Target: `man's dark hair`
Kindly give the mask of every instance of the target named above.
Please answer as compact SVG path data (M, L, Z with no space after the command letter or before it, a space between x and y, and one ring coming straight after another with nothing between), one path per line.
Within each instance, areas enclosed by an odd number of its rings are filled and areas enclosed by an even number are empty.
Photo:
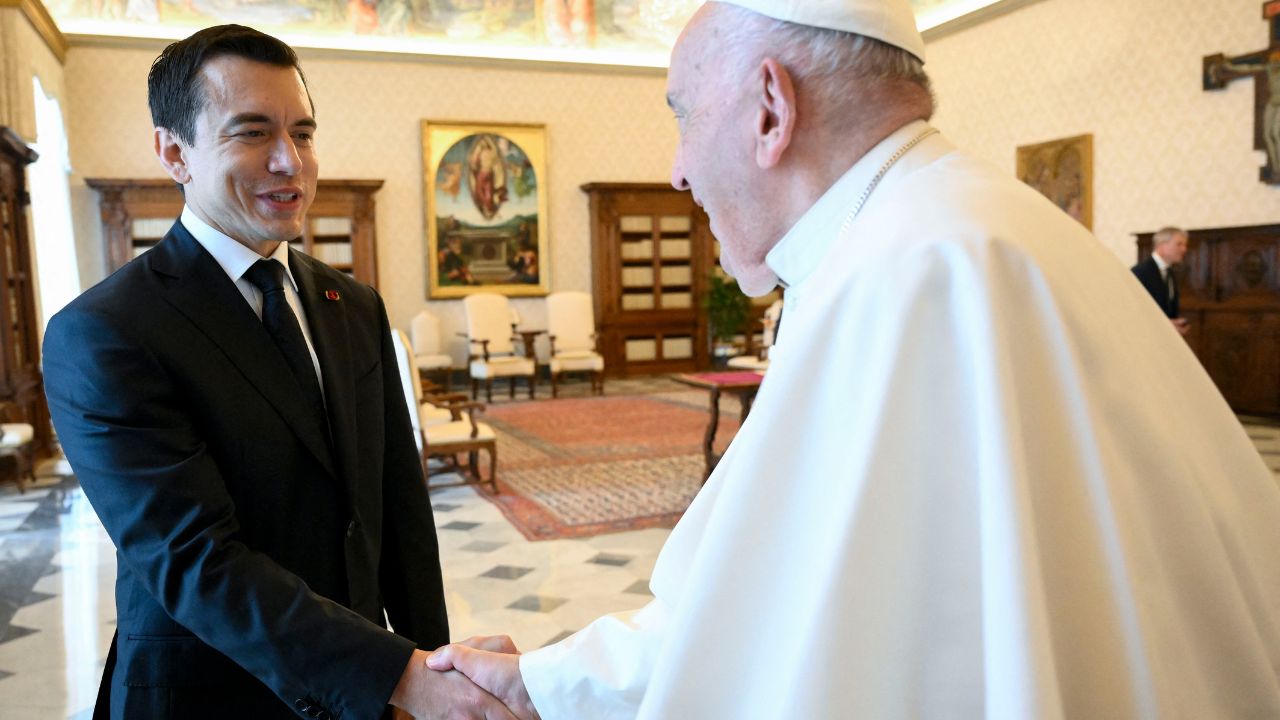
M228 24L203 29L180 41L168 45L152 64L148 77L148 99L154 126L169 128L186 143L194 145L197 119L208 98L199 72L205 63L218 57L229 55L279 67L292 67L297 71L305 89L306 81L294 50L278 39L246 26Z

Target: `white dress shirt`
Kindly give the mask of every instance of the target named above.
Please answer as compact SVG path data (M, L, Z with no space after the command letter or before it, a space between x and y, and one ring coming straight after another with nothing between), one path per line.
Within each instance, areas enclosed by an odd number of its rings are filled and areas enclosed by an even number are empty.
M199 218L189 207L184 206L180 222L210 254L233 282L258 317L262 317L263 297L261 291L244 277L244 273L258 261L264 258L246 246L210 226ZM289 306L297 317L312 360L323 397L323 378L306 315L299 297L297 284L292 275L288 259L288 243L281 242L268 259L278 260L285 268L285 295Z

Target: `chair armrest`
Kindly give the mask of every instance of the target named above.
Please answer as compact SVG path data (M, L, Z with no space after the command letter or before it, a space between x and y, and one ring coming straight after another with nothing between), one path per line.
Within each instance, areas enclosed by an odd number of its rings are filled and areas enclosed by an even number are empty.
M553 358L556 353L555 344L556 340L556 336L553 334L548 334L549 341L550 347L550 354Z
M470 355L470 359L474 359L480 357L486 362L490 360L488 347L490 340L486 339L469 339L470 344L480 344L480 355L475 355L474 349Z
M465 393L426 393L423 398L424 401L440 408L446 408L451 405L461 402L466 402L468 397Z

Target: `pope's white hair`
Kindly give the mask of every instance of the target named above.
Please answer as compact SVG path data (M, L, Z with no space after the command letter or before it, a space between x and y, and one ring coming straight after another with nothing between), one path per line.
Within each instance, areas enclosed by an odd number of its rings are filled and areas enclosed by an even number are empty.
M717 43L734 62L738 72L752 71L764 57L774 57L800 85L806 85L821 98L837 99L859 94L857 90L871 85L909 83L918 87L928 96L930 115L935 104L929 79L922 61L907 51L867 36L777 20L724 2L715 4L720 12L729 14L718 26Z

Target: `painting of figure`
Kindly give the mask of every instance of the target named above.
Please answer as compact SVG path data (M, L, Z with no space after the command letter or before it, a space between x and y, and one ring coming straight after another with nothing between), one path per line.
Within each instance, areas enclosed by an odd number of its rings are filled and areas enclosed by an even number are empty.
M1017 177L1034 188L1086 227L1092 229L1092 136L1087 134L1017 148Z
M546 196L541 187L545 176L545 130L540 126L495 126L424 122L424 166L427 179L426 204L427 221L428 297L456 297L480 290L501 292L510 295L541 295L548 292L546 222Z

